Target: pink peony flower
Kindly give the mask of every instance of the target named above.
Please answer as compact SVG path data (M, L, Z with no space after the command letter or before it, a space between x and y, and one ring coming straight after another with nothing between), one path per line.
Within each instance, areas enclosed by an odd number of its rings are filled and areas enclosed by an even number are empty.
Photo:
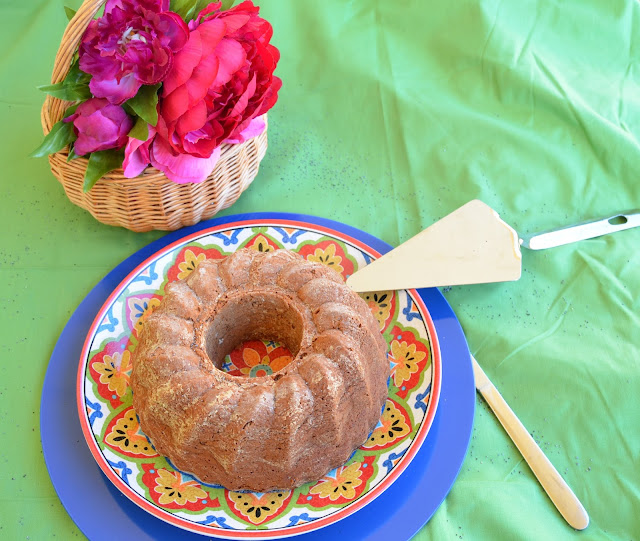
M150 147L155 137L155 128L149 125L149 135L146 141L141 141L133 137L129 137L125 148L125 156L123 162L123 172L125 177L129 178L133 178L141 174L150 163Z
M127 142L129 132L133 126L133 121L121 106L110 104L107 99L97 98L92 98L79 105L74 114L64 119L67 122L73 122L77 139L73 147L77 155L82 156L92 152L123 147Z
M238 142L257 134L260 122L253 122L274 105L282 81L272 74L279 59L279 51L269 43L272 33L272 26L259 16L259 9L248 0L227 11L220 11L221 2L210 4L189 24L190 32L186 45L175 55L173 65L164 80L160 111L165 123L158 127L158 137L164 140L163 146L176 154L189 154L195 157L208 158L225 141Z
M139 175L150 164L162 172L172 181L178 183L198 183L206 179L212 172L219 158L221 151L220 147L216 148L209 157L204 158L177 152L162 137L156 137L156 130L149 126L149 138L144 142L130 137L125 148L125 156L123 164L124 175L128 178L133 178ZM158 125L162 127L164 122L160 116Z
M266 126L262 115L274 105L281 82L273 73L279 58L278 50L269 43L272 33L271 25L258 16L259 10L251 1L246 1L228 11L220 11L221 2L211 4L190 23L188 41L174 57L172 66L163 82L163 92L158 106L159 118L157 126L150 129L149 138L144 142L130 138L125 149L124 174L130 178L137 176L150 164L164 172L169 179L178 183L201 182L212 172L219 157L221 143L241 143L262 133Z
M151 85L161 82L173 66L174 55L186 44L188 36L188 28L182 19L175 13L169 11L169 0L107 0L104 15L99 19L91 21L82 39L79 49L79 63L81 70L93 76L90 82L90 90L94 96L108 99L111 103L120 104L135 96L141 85Z
M167 177L174 182L179 183L196 183L204 181L213 170L220 156L221 151L220 147L215 148L209 157L205 158L182 153L176 152L166 140L160 137L156 137L150 152L150 160L152 165L156 168L164 172Z

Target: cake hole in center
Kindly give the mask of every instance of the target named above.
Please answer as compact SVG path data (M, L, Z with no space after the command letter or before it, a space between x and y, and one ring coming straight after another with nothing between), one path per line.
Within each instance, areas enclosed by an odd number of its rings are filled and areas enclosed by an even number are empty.
M279 371L291 362L293 356L287 347L280 343L272 340L249 340L242 343L238 346L226 356L220 369L232 376L253 378L270 375Z
M281 370L292 361L300 349L303 334L304 318L290 299L272 292L246 292L226 299L213 316L205 333L205 351L215 367L234 376L247 377L255 377L268 376Z

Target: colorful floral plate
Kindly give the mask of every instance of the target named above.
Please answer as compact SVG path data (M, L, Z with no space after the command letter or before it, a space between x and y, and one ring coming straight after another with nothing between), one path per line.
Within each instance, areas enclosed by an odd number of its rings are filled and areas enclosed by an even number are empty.
M349 273L389 247L375 238L336 222L306 216L261 214L216 219L166 236L128 259L110 273L80 305L65 328L54 351L43 389L40 427L45 458L54 485L65 507L89 539L110 538L119 531L143 540L169 535L175 539L192 539L193 531L219 537L279 537L303 533L309 540L339 533L355 538L375 535L409 537L427 521L451 487L465 454L470 435L474 405L473 379L465 340L453 313L437 290L371 295L368 299L389 342L393 374L390 399L377 429L346 465L314 484L274 497L261 494L233 494L221 488L204 485L178 471L156 453L138 429L137 420L131 411L127 377L130 349L135 347L137 326L153 306L166 281L188 271L199 257L218 257L247 244L256 249L292 248ZM78 375L81 421L95 459L111 481L98 474L76 426L68 417L70 406L68 371L80 353L83 361ZM236 364L236 369L269 371L279 355L269 355L270 344L253 344L254 352ZM443 401L435 414L436 400L441 380ZM178 530L168 524L176 524L191 531ZM134 501L149 513L137 508L129 499ZM440 365L438 343L444 362ZM83 349L81 342L89 334Z
M381 254L358 240L328 228L292 220L272 219L224 224L197 231L158 251L131 272L108 299L96 317L83 348L78 374L78 405L82 429L94 458L107 477L132 501L160 519L197 533L233 539L249 536L258 539L286 537L319 529L350 515L377 497L404 471L420 447L430 427L436 411L441 385L440 351L435 330L427 308L416 291L382 291L363 295L388 343L391 368L389 396L377 426L348 462L317 481L295 489L268 493L240 493L204 483L174 468L168 459L158 454L139 426L129 385L132 357L144 319L158 306L168 283L185 278L205 259L220 259L243 247L263 252L287 248L301 254L306 260L326 264L346 277ZM238 377L252 377L274 373L290 359L286 350L275 343L251 341L229 354L222 368Z

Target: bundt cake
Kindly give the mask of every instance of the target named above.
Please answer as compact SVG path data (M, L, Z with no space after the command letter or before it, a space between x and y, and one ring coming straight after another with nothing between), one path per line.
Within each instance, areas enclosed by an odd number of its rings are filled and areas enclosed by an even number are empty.
M243 248L223 260L204 260L186 279L168 284L161 305L146 319L134 355L132 376L133 404L143 430L160 454L167 456L177 468L211 484L219 484L231 490L266 491L291 488L319 479L332 469L344 463L375 427L386 399L389 370L385 342L368 305L345 285L342 276L327 266L305 260L299 255L283 249L265 253ZM266 376L252 378L232 376L220 369L225 356L241 343L254 339L274 340L288 347L294 359L279 371Z

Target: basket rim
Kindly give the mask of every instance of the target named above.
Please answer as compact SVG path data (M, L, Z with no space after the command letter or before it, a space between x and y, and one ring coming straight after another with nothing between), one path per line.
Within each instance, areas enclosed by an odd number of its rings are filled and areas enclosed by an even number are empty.
M100 183L107 180L110 184L121 185L126 185L131 187L138 186L142 186L151 183L156 184L160 183L179 184L172 181L161 171L149 164L137 177L125 177L123 167L115 169L104 175L97 181ZM68 168L73 164L76 168L84 171L88 163L88 159L84 157L75 158L72 162L68 162L69 146L53 154L49 155L49 160L64 168ZM268 130L268 125L267 114L263 115L265 123L265 128L263 132L255 137L238 144L232 144L222 143L221 148L220 160L232 158L242 151L243 147L252 141L265 135Z

